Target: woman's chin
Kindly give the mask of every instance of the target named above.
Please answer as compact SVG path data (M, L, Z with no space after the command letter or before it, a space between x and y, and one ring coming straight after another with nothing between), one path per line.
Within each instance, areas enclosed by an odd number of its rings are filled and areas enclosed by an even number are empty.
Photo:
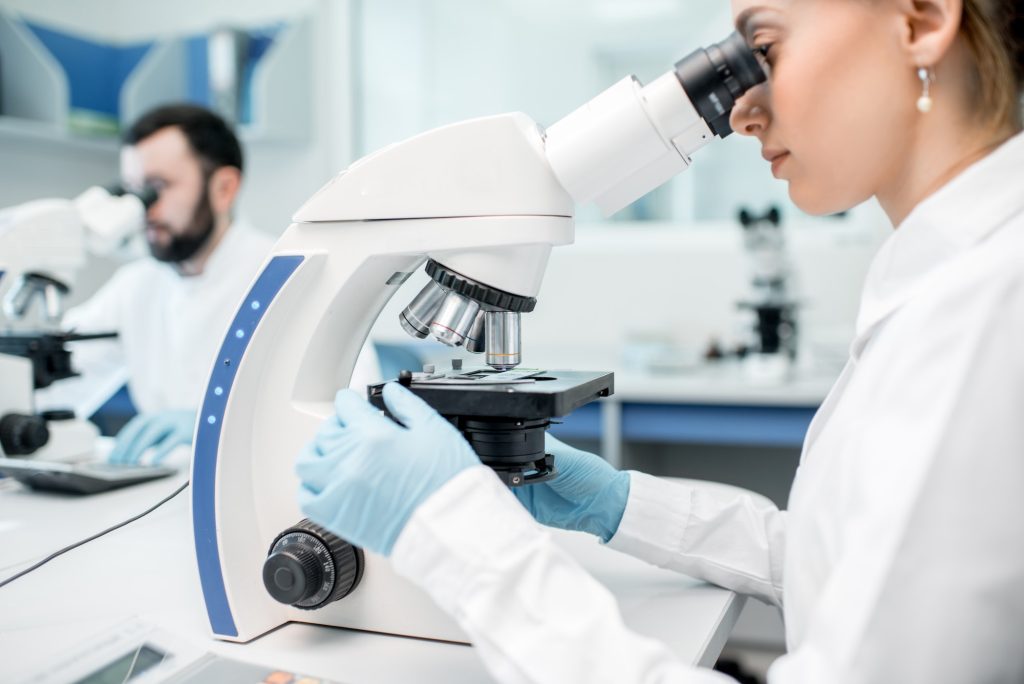
M839 196L795 179L790 179L788 183L788 193L791 200L802 212L814 216L824 216L831 215L846 211L859 204L867 198L857 199L847 195Z

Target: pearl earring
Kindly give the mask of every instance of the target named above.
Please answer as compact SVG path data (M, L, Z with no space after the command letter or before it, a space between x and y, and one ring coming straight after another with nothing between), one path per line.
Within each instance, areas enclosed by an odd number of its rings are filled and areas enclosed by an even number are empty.
M922 93L916 103L918 111L922 113L927 113L932 110L933 100L930 95L930 84L934 79L934 74L928 69L924 67L918 67L917 74L922 84Z

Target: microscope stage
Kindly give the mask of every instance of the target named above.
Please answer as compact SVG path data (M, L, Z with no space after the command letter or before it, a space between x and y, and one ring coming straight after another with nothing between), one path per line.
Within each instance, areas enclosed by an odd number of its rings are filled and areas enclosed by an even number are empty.
M483 417L503 417L530 420L562 417L593 400L611 395L614 390L613 373L584 371L554 371L523 369L501 372L488 368L480 368L471 370L442 373L413 373L408 388L444 416ZM385 383L368 386L368 399L374 406L384 409L381 393Z

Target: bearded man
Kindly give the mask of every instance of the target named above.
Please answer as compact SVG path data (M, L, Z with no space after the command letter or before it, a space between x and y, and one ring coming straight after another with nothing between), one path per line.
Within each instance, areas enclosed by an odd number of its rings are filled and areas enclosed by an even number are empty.
M125 371L128 389L138 415L121 430L109 460L136 463L147 449L156 449L152 461L159 461L178 446L191 444L195 416L212 362L238 304L272 246L274 240L236 217L234 207L242 183L243 153L237 137L222 117L195 105L177 104L155 108L138 119L124 135L121 157L121 180L128 189L154 188L159 197L146 214L145 237L151 256L123 265L94 296L65 315L65 327L80 332L117 331L116 345L75 345L75 366L87 379L94 366L109 368L115 355Z

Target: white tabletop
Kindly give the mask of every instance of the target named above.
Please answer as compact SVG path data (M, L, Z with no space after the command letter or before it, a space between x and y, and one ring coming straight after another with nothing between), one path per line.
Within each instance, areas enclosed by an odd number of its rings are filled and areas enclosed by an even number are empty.
M139 521L71 551L0 590L0 656L5 682L29 681L30 673L67 650L94 639L129 619L141 620L206 651L270 667L291 669L352 684L445 680L450 683L491 681L471 646L291 623L247 644L224 643L210 637L194 560L187 490ZM715 661L742 608L743 600L732 593L640 562L603 547L584 534L558 533L559 540L618 597L625 621L632 629L662 640L683 661L707 666ZM0 580L55 550L142 511L174 490L182 479L169 479L85 498L33 492L5 480L0 483Z
M615 374L614 394L608 399L615 402L816 407L823 401L842 370L842 364L834 361L814 364L799 364L791 368L760 364L756 359L671 364L664 360L660 363L624 363L619 355L584 349L559 349L543 348L530 350L529 366L554 370L570 368L578 370L611 371ZM437 360L437 368L447 367L443 361Z
M615 391L610 399L622 402L725 405L818 407L824 399L837 377L832 374L795 372L786 379L752 379L739 363L724 362L685 372L663 372L627 370L615 374Z

